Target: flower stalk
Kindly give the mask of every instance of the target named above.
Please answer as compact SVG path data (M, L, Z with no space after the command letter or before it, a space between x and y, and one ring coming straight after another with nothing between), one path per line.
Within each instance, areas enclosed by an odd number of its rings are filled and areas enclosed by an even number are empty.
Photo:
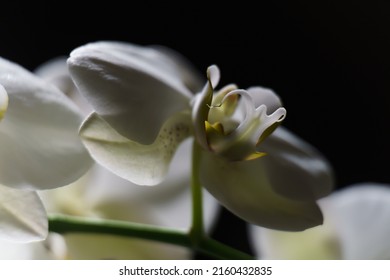
M61 215L49 215L49 231L62 234L71 233L95 233L106 234L157 241L175 245L183 246L219 259L253 259L253 257L240 251L225 245L219 242L204 236L200 239L198 244L194 246L191 235L183 231L148 225L122 221L96 219L80 217Z
M194 245L198 245L202 239L204 235L203 214L202 191L201 184L199 178L199 173L200 157L201 155L200 150L200 146L195 142L193 143L192 158L192 175L191 182L192 204L192 223L190 233L191 238Z

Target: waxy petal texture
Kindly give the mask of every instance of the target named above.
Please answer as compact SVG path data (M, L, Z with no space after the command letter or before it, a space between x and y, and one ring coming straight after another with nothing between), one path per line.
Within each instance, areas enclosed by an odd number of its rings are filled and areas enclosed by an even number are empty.
M115 174L136 184L143 185L155 185L161 182L164 178L167 172L172 158L179 144L190 135L189 127L190 119L189 114L184 113L180 113L172 117L165 123L153 144L149 145L143 145L129 140L118 133L106 122L94 112L84 123L80 131L81 136L85 145L95 160L103 165L109 170Z
M85 173L91 164L91 160L78 135L78 129L82 119L82 115L69 99L57 89L16 64L0 58L0 83L5 89L9 98L9 102L6 114L0 123L0 183L8 187L38 189L44 189L62 186L73 182Z
M154 142L162 126L172 115L185 110L189 110L189 103L193 93L186 87L186 82L181 79L181 72L183 62L178 66L165 55L152 48L144 48L129 44L110 42L100 42L83 46L73 51L68 61L70 73L81 94L90 102L96 112L119 133L131 140L146 145Z
M45 239L48 233L48 224L45 209L39 197L35 191L25 190L19 190L6 187L0 185L0 235L2 240L17 242L28 242L37 241Z

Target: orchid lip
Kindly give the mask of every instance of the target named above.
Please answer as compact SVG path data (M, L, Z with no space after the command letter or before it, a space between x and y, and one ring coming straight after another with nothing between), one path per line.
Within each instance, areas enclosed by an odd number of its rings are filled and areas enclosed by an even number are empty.
M244 117L233 130L226 130L223 124L223 120L211 121L213 122L206 121L206 131L208 142L208 144L214 152L227 157L233 160L242 160L252 158L254 154L258 155L256 148L268 134L267 132L278 125L285 117L287 111L282 107L279 108L271 114L267 115L267 107L264 103L256 108L252 98L247 91L240 89L235 89L226 93L218 104L207 105L212 115L212 109L219 108L233 96L239 95L241 97L242 107L235 107L234 110L242 110Z

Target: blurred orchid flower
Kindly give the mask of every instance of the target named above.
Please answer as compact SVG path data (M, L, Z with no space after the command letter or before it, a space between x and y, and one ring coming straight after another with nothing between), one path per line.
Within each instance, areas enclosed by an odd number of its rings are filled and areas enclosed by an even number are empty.
M145 188L134 184L117 176L98 165L94 166L89 172L76 182L66 187L40 192L46 209L51 213L107 219L122 220L179 229L189 229L191 218L191 200L189 184L190 160L185 154L192 142L187 140L179 148L174 158L166 179L160 184L158 189ZM50 233L49 239L31 244L16 244L9 242L0 242L0 246L8 249L0 251L0 259L188 259L192 257L189 249L161 243L122 237L98 234L72 233L61 235ZM217 204L214 198L206 192L203 193L206 231L210 231L216 217Z
M56 88L45 82L21 67L0 57L0 219L0 239L18 242L27 242L45 239L47 235L47 219L44 207L35 190L49 189L66 185L76 180L86 172L91 164L91 160L86 150L83 146L78 136L78 130L82 116L79 111L67 97Z
M327 195L332 187L332 173L325 159L312 147L283 128L276 129L285 114L278 97L270 90L258 87L238 91L236 85L230 85L214 93L220 75L217 66L209 67L205 86L201 77L185 59L173 51L162 47L143 47L117 42L99 42L85 45L73 51L68 61L71 76L81 94L89 101L95 111L85 120L80 131L84 143L94 159L115 174L139 185L156 185L162 181L178 145L191 134L202 148L200 179L205 188L216 197L221 204L240 217L252 223L272 228L288 230L302 230L322 223L322 214L316 203L316 199Z
M256 250L257 256L263 259L379 259L390 259L390 248L388 238L390 231L389 223L390 217L390 185L367 183L354 185L348 187L320 200L319 203L324 215L325 220L322 226L315 227L302 232L284 232L251 226L250 235Z
M65 188L45 192L44 202L49 212L61 213L65 214L128 221L165 227L188 230L191 222L191 198L189 185L190 159L186 154L192 143L187 139L179 148L172 161L167 177L156 189L139 186L121 178L101 167L96 165L90 173L77 183ZM74 259L187 259L192 257L189 249L171 245L137 239L97 234L79 234L74 233L64 235L67 249L67 258ZM206 230L209 232L217 214L217 204L214 198L205 191L203 194Z

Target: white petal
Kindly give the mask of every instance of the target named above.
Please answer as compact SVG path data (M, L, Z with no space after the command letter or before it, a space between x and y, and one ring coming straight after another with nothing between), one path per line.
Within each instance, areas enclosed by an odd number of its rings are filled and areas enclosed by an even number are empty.
M81 114L69 99L55 87L44 82L21 67L6 60L0 58L0 82L7 91L9 98L9 105L5 116L0 125L0 183L10 187L25 188L37 188L42 189L62 186L74 181L87 171L91 163L90 159L78 136L78 128L81 122Z
M221 77L220 71L217 65L212 65L208 67L207 72L207 77L211 84L211 86L214 90L218 85L220 80L220 75ZM209 105L211 105L210 103Z
M131 141L117 133L112 127L94 112L83 124L80 133L84 143L94 159L99 163L117 175L136 184L143 185L155 185L161 182L167 173L169 165L178 145L190 135L190 118L189 114L182 113L172 116L163 126L155 142L150 145L144 145Z
M16 243L8 241L0 240L0 249L1 247L0 256L0 260L27 260L36 259L36 254L40 256L39 259L49 259L49 255L45 255L45 248L43 242L23 243Z
M347 188L321 200L321 207L327 220L333 227L340 245L341 255L342 259L390 259L390 245L388 241L390 234L390 185L369 183L350 186Z
M0 185L0 239L15 242L28 242L42 240L48 235L48 224L45 210L41 201L35 191L23 190L18 190L6 187Z
M91 106L86 100L78 91L70 76L67 63L67 57L58 57L44 63L35 69L34 73L49 83L54 85L67 95L81 110L85 114L82 114L86 117L94 110Z
M210 109L209 107L212 103L215 85L216 87L218 83L220 78L220 73L219 68L215 65L210 65L207 70L207 76L208 80L203 89L200 93L198 93L192 101L193 105L192 114L192 118L194 129L194 133L197 140L204 149L210 149L207 141L205 126L205 121L207 121Z
M247 89L248 93L249 93L253 100L254 105L256 108L262 105L266 105L267 109L267 114L271 114L276 110L282 106L282 103L278 95L271 90L263 87L255 86L257 87L251 87Z
M200 172L200 178L203 185L222 205L235 214L248 222L270 228L286 230L297 231L312 227L322 223L322 215L318 207L314 201L308 202L290 200L274 192L268 178L261 158L253 160L236 162L227 161L210 152L203 151Z
M65 249L64 239L58 234L50 233L47 239L42 241L27 243L17 243L9 241L0 240L0 260L45 260L64 259L65 255L63 249Z
M274 190L283 195L292 199L305 200L311 200L323 197L330 193L334 184L333 172L327 161L316 149L293 134L283 127L279 127L259 146L259 150L268 154L262 158L265 167L268 179Z
M191 166L191 150L192 142L189 138L180 145L173 159L166 177L159 185L154 188L147 188L133 184L101 168L95 168L94 173L90 175L88 199L99 213L115 213L116 216L110 218L130 220L141 223L150 223L156 225L175 228L189 229L191 221L191 192L190 188ZM217 203L211 195L204 191L204 216L206 228L210 229L216 215Z
M178 112L189 109L189 100L192 94L186 87L178 71L166 71L161 62L161 54L156 50L123 43L101 42L80 47L72 52L68 62L71 75L81 94L85 96L99 115L121 134L131 140L144 144L151 144L157 136L163 123L171 116Z
M203 75L195 68L187 58L172 49L159 45L154 45L150 47L158 52L159 59L155 60L164 71L172 73L172 76L180 75L180 79L186 86L190 90L195 93L201 90L205 82Z
M226 95L222 101L223 103L226 98L228 98L233 95L241 95L241 105L240 109L243 110L244 119L242 121L234 131L229 134L224 138L222 138L220 142L213 146L215 151L219 154L234 161L245 159L252 154L256 153L256 146L260 141L267 136L266 131L276 126L285 118L286 114L285 108L279 108L268 115L266 105L262 104L257 108L254 107L254 103L249 93L244 90L233 90Z
M324 225L298 233L292 233L268 230L257 227L250 228L250 236L259 257L269 259L367 259L390 259L390 246L388 240L390 233L389 221L390 217L390 185L368 183L353 185L346 188L320 200L320 206L324 214Z
M340 251L338 241L335 237L334 230L329 224L325 213L324 224L316 227L311 228L301 232L292 232L273 230L251 225L249 227L249 239L255 254L257 258L274 260L278 259L285 260L312 260L316 259L320 260L331 259L340 259Z
M45 81L58 87L62 92L67 93L73 90L74 85L70 77L68 70L67 62L67 57L57 57L46 62L42 64L37 68L35 69L34 74L35 74L45 80Z
M47 208L49 212L53 212L83 216L95 216L105 218L143 223L179 229L189 229L191 221L191 194L190 185L191 159L190 155L192 142L189 138L179 148L173 159L166 179L154 188L147 188L133 184L119 177L97 165L81 180L67 187L43 192L45 205L50 204ZM155 242L141 242L137 239L133 240L97 235L73 234L66 236L69 258L127 258L140 259L144 258L161 259L178 259L190 257L190 250L168 245L163 246ZM216 217L218 204L213 197L204 191L204 217L206 230L209 231ZM97 247L96 244L103 244Z
M2 120L8 107L8 103L9 101L8 95L6 91L2 85L0 83L0 121Z

